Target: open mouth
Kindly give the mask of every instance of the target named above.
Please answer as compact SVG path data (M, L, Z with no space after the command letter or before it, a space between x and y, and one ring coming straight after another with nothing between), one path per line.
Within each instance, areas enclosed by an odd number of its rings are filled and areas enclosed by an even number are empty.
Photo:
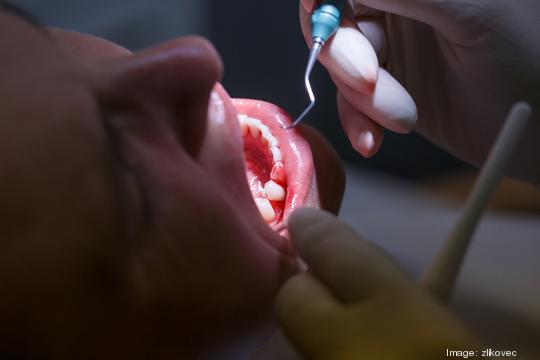
M252 197L263 219L270 227L279 232L285 227L288 218L294 209L304 206L318 207L318 199L313 194L314 183L313 162L311 151L308 143L298 129L285 129L291 122L290 116L280 108L267 102L244 99L232 99L237 112L242 135L246 176Z

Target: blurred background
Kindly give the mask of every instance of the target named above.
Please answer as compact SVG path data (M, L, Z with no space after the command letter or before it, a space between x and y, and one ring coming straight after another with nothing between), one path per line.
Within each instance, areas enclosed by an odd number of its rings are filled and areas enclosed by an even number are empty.
M298 25L298 0L251 1L245 0L46 0L12 0L34 15L43 24L102 36L134 51L174 37L190 34L207 36L221 53L225 66L224 86L232 96L260 99L278 104L294 116L303 110L308 101L303 84L303 74L308 50ZM370 159L364 159L352 151L338 120L335 99L335 88L323 68L317 64L313 78L318 103L306 122L316 127L327 137L346 162L348 183L341 216L368 238L391 252L411 274L418 275L435 253L455 220L460 206L476 175L475 170L415 134L397 135L386 132L385 141L379 153ZM540 334L540 264L537 259L540 252L540 197L537 188L510 180L504 180L492 201L491 208L479 228L460 279L452 306L471 327L485 339L486 345L503 345L540 359L540 349L535 345L534 334Z

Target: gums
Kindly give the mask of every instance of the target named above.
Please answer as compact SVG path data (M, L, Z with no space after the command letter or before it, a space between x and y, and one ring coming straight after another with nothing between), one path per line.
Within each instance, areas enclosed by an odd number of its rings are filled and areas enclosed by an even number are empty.
M292 211L299 207L305 206L318 207L319 203L318 198L312 190L315 185L312 154L309 145L299 129L286 130L285 127L291 123L291 117L284 111L275 105L262 101L243 99L232 99L237 112L243 138L246 175L252 196L265 222L274 229L282 228Z

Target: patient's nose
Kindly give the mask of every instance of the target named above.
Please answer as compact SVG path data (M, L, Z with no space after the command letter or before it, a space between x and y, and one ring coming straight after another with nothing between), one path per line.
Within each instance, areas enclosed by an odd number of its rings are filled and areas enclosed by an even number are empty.
M107 66L106 74L100 77L104 80L105 92L117 106L125 102L124 107L146 115L146 120L170 121L171 129L176 132L177 137L185 149L194 157L198 154L205 133L207 118L209 97L213 87L220 77L222 70L221 60L213 46L206 40L196 37L189 37L167 42L134 54L117 59Z

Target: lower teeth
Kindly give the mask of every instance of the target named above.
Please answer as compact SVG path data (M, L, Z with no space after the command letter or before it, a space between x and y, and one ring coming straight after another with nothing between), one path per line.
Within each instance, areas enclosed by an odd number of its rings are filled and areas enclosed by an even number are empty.
M274 210L269 200L268 199L260 198L255 198L255 202L260 213L263 218L266 222L270 222L274 221L276 215Z
M270 180L265 184L264 189L267 199L271 200L272 201L282 201L284 200L286 195L285 190L283 187L272 180Z

